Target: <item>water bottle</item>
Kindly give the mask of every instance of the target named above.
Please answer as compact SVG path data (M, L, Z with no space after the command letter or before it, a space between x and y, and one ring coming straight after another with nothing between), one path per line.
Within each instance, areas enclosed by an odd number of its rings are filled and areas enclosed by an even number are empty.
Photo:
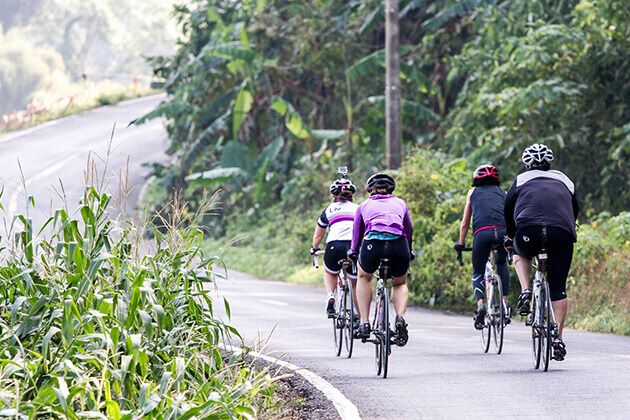
M489 261L486 264L485 268L484 279L488 282L492 280L492 267Z

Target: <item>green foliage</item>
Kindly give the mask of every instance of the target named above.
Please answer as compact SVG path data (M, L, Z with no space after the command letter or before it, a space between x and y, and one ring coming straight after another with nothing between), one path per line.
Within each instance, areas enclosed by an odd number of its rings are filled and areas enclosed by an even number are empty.
M506 7L491 7L476 23L480 35L467 44L462 54L452 60L451 78L466 76L466 83L458 98L458 105L449 116L444 148L456 154L470 154L474 161L491 160L513 174L520 165L519 156L525 146L534 142L545 142L554 149L558 167L564 170L576 181L577 189L589 209L618 211L626 209L630 198L630 172L628 168L628 140L623 128L630 120L629 99L627 85L630 72L630 30L627 24L630 11L623 0L604 0L596 2L565 2L565 7L576 5L566 10L557 10L552 3L541 1L513 1ZM530 13L528 20L521 19L525 11Z
M192 222L184 218L182 209L173 213L179 216L169 222L171 228L164 232L155 231L152 243L144 240L133 225L122 224L108 216L109 196L88 187L74 219L66 210L58 210L46 223L51 232L48 240L41 236L26 216L16 216L21 230L4 251L0 272L0 341L2 346L0 415L18 418L100 418L129 419L142 417L161 418L235 418L255 416L255 397L270 384L266 372L254 369L237 358L225 359L220 350L221 345L239 336L237 331L216 316L217 304L229 315L229 303L215 300L215 278L225 272L218 257L206 257L200 247L203 236L201 229L180 226ZM152 249L151 253L141 253L141 249Z

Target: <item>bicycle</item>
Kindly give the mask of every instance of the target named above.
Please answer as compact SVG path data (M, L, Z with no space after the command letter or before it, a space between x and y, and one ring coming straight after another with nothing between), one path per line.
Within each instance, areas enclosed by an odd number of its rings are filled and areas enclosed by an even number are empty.
M526 325L532 325L532 352L534 365L535 369L539 369L542 360L544 372L548 371L551 355L553 342L559 336L558 327L551 302L549 284L547 278L547 262L548 258L545 246L543 247L534 259L534 264L536 269L533 286L533 296L530 313L527 318ZM543 226L543 244L546 244L546 228Z
M491 339L493 336L496 354L501 354L503 348L504 338L504 328L509 322L509 311L503 299L503 292L501 279L498 273L496 263L497 259L498 245L494 244L491 249L484 276L485 292L487 311L485 319L484 328L480 330L481 334L481 342L484 353L489 351ZM461 266L463 266L462 254L458 253L457 259ZM472 248L465 248L461 251L472 251Z
M335 291L337 295L335 299L336 305L335 315L333 317L333 331L336 356L339 357L345 344L347 359L352 357L354 337L357 329L354 320L355 316L352 281L348 278L348 270L351 266L351 261L346 258L339 261L341 266L341 270L338 276L338 285ZM317 251L313 256L313 265L317 270L319 267L318 255L324 255L324 251Z
M389 310L390 290L389 291L391 278L389 262L389 258L381 258L377 272L374 314L371 327L372 334L370 338L363 338L362 342L370 342L375 344L375 364L377 376L382 376L384 380L387 377L389 356L391 355L392 333L390 326Z

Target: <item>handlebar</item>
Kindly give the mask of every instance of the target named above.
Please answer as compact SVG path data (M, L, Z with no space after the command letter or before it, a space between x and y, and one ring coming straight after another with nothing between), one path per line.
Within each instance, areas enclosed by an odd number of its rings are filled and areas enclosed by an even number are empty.
M315 269L318 269L319 267L319 258L317 258L321 255L324 255L325 251L323 250L317 250L313 255L313 265Z

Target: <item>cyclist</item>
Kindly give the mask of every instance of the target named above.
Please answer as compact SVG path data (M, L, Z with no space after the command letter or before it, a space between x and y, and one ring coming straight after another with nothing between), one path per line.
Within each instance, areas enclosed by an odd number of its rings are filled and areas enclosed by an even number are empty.
M334 181L330 186L329 190L333 197L333 202L327 206L321 214L316 225L312 241L311 255L315 255L323 238L328 230L326 241L326 247L324 255L324 282L327 293L326 313L329 318L335 317L335 292L337 285L337 278L341 268L339 262L346 258L352 236L353 222L358 206L353 201L353 195L356 191L356 188L349 179L341 178ZM356 273L351 268L348 273L348 277L356 284ZM354 299L356 300L356 291Z
M579 209L573 182L564 173L551 169L553 154L551 149L542 144L533 144L525 149L522 155L525 172L519 174L507 194L504 212L507 227L506 248L513 248L515 254L514 263L522 290L518 303L519 313L524 316L529 315L532 292L529 285L531 261L544 246L548 256L548 266L547 273L550 290L550 296L559 329L559 336L553 341L553 358L558 361L563 360L566 355L566 347L562 339L563 328L568 309L568 303L566 291L566 281L572 260L573 248L576 238L576 221Z
M484 300L485 294L485 270L489 255L493 246L497 246L497 269L502 282L503 298L507 308L507 297L509 285L509 271L507 265L507 253L502 244L506 232L503 211L506 194L499 186L500 180L498 171L493 165L480 165L473 173L472 187L468 192L460 229L459 240L453 247L458 253L462 252L472 217L473 233L472 260L473 264L472 285L477 304L474 320L474 327L479 330L484 328L485 318L487 311ZM509 322L509 310L508 312L507 322Z
M355 260L358 256L358 268L359 278L357 286L358 305L361 322L358 332L359 338L368 338L370 334L369 312L372 295L371 279L379 264L381 258L390 258L391 268L393 290L392 294L396 315L394 336L396 345L403 346L408 342L408 331L404 316L407 308L408 290L406 282L409 263L413 256L411 251L412 235L412 223L407 204L401 199L392 195L396 184L392 177L384 173L377 173L368 178L366 186L370 197L359 206L354 222L351 247L348 252Z

